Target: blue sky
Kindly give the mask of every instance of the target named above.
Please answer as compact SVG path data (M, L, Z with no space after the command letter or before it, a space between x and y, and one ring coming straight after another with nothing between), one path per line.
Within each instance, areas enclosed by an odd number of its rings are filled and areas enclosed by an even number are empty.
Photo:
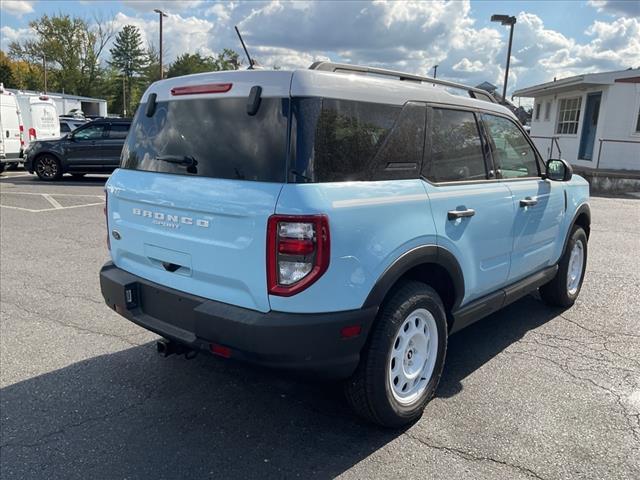
M82 0L0 0L0 46L5 50L11 41L30 37L28 23L45 13L67 13L91 19L96 12L118 29L127 24L137 25L143 33L146 42L157 44L158 24L154 8L162 8L170 15L165 21L165 53L168 61L185 52L210 54L226 47L241 50L232 27L237 24L243 33L252 53L263 66L305 67L315 60L327 59L387 67L417 73L431 72L432 65L439 64L438 76L470 84L486 81L502 86L508 29L489 20L492 13L516 15L518 21L515 27L509 90L581 73L640 67L640 2L632 0L546 1L487 1L466 0L422 2L378 1L369 2L335 1L284 2L280 1L225 2L205 0L122 0L104 1Z

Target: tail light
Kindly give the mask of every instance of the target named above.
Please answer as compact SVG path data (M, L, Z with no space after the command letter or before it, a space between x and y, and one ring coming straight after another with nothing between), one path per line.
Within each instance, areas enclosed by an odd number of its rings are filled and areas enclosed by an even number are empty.
M36 132L35 128L32 127L28 129L29 139L30 142L36 140L37 138Z
M103 210L105 218L107 233L107 237L106 239L107 243L107 247L109 251L111 250L110 241L110 235L108 221L108 193L106 189L105 190L105 204L103 208Z
M25 145L24 136L24 127L21 123L21 125L19 125L20 138L20 142L21 146L23 146Z
M283 215L273 215L268 219L267 238L267 278L269 294L281 296L292 296L302 291L318 280L328 268L330 255L330 240L328 218L324 215L295 216Z

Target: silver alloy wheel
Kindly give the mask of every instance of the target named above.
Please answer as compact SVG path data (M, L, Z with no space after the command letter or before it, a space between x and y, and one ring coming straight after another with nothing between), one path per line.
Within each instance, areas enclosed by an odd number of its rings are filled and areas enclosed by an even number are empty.
M49 156L44 156L39 158L36 165L36 171L41 177L46 178L55 178L58 173L58 163L53 157Z
M399 329L391 349L388 362L388 376L389 386L395 399L402 405L410 405L420 398L426 389L434 370L437 358L438 346L438 333L435 318L428 310L421 308L415 310L409 314Z
M577 240L574 244L570 254L567 275L567 290L569 295L575 295L578 290L582 276L584 265L584 246L581 240Z

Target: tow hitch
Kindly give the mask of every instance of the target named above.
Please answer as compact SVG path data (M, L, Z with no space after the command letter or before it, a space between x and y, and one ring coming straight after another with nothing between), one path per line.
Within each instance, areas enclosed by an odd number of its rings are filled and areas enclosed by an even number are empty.
M184 355L186 359L192 359L196 357L198 352L187 347L179 343L169 340L165 339L161 339L156 342L157 353L166 358L167 357L174 354L180 355Z

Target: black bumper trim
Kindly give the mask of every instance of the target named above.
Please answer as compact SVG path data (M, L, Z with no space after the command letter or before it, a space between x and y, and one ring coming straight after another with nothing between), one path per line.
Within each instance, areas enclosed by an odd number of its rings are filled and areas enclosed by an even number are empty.
M208 350L211 342L231 348L233 358L261 365L308 372L334 378L346 378L354 371L359 361L360 353L377 312L377 307L349 311L311 314L289 313L273 311L264 313L203 298L160 285L127 272L108 262L100 271L101 290L106 303L127 319L166 338L176 341L195 349ZM359 336L346 339L340 336L341 328L353 325L360 325L362 330Z

